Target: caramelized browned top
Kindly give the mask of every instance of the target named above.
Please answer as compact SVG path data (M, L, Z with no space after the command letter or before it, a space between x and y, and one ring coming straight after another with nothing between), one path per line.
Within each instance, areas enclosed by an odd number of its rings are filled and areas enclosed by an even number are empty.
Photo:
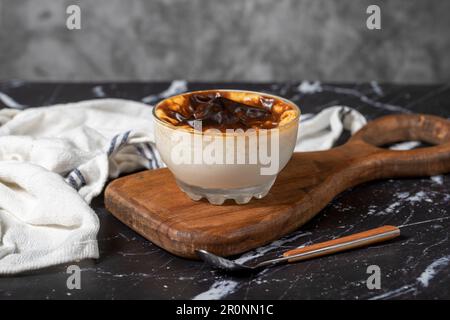
M201 121L203 130L214 128L224 132L227 129L269 129L274 128L293 119L297 116L297 111L293 106L279 99L250 92L228 91L204 91L184 94L167 99L160 103L155 111L157 117L162 120L178 127L190 128L194 128L194 121Z

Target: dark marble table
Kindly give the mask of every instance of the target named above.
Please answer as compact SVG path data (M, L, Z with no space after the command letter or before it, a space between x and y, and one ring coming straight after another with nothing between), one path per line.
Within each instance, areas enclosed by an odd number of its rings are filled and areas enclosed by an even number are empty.
M191 299L198 296L203 297L231 299L369 299L450 298L450 246L449 237L450 219L441 219L449 216L450 202L450 175L429 178L377 181L359 186L340 195L313 220L296 232L278 241L247 254L248 259L256 261L263 255L272 257L287 249L302 245L368 229L385 224L407 225L401 238L391 242L310 261L274 268L249 277L234 277L214 271L201 262L182 259L169 254L141 237L121 223L105 210L101 196L91 204L100 217L101 227L98 238L101 256L98 261L83 261L77 264L82 268L82 290L68 290L66 286L67 274L65 265L19 275L0 278L0 298L79 299ZM360 111L369 119L397 112L418 112L450 117L450 85L386 85L374 83L336 85L304 82L276 84L224 83L216 84L175 82L167 92L170 83L98 83L94 84L36 83L11 81L0 83L0 107L31 107L103 97L114 97L153 102L178 89L235 88L258 90L278 94L291 99L300 105L304 113L316 113L326 107L338 104L347 105ZM371 265L378 265L381 271L381 289L369 290L366 285L367 269Z

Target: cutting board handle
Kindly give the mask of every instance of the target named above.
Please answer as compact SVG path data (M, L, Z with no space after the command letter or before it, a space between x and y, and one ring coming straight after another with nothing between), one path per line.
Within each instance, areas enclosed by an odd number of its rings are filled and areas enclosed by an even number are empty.
M433 175L448 172L450 171L450 121L440 117L430 115L418 114L402 114L398 115L392 115L379 118L369 123L354 135L350 140L347 145L351 146L358 145L362 148L372 149L371 155L367 157L365 161L369 161L371 165L375 165L379 172L375 175L379 178L392 177ZM405 141L417 141L415 140L432 144L433 146L409 150L393 150L382 148L382 146L393 143Z

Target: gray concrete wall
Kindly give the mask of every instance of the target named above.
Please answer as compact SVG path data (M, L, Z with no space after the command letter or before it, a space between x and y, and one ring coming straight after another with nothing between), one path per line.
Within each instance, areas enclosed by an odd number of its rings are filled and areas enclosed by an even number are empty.
M365 81L370 80L404 82L441 82L450 80L450 0L391 0L387 1L355 0L119 0L0 0L0 80L15 78L31 80L165 80L177 78L211 81L258 81L316 79L327 81ZM71 4L79 4L82 11L82 30L68 31L65 26L66 7ZM378 4L382 11L382 31L371 31L366 28L366 9L369 4Z

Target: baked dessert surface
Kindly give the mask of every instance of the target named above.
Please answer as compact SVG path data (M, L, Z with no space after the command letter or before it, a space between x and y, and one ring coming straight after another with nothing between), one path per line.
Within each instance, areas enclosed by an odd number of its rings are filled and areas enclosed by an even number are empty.
M298 116L298 111L294 106L282 100L272 96L259 94L251 92L211 90L178 95L165 100L156 106L155 114L161 120L177 127L194 130L195 121L202 121L202 131L210 129L217 129L224 132L228 129L272 129L286 124L294 119Z

